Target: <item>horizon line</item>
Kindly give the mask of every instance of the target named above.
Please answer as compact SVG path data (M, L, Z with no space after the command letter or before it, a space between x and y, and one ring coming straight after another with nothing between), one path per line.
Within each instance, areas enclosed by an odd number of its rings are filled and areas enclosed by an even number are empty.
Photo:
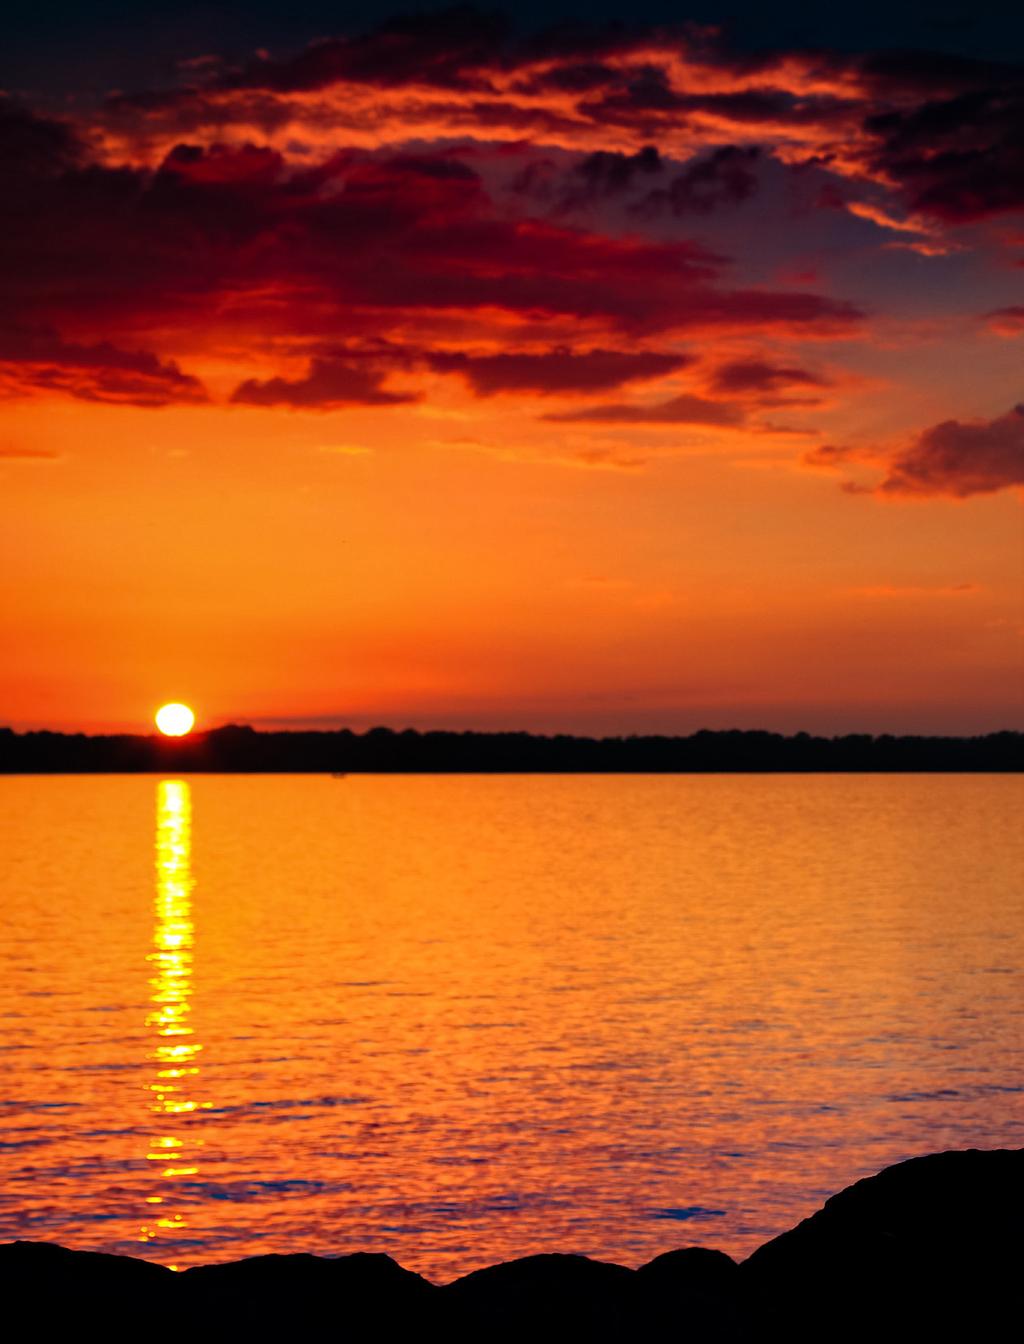
M82 729L48 728L20 728L0 722L0 734L23 737L35 734L93 739L112 738L134 738L181 746L227 731L243 732L261 736L295 736L347 734L361 739L373 734L429 736L525 737L542 740L563 739L596 742L607 742L652 739L682 741L702 736L758 735L786 740L805 739L828 742L855 739L878 740L884 738L900 739L968 741L1008 735L1024 736L1024 727L1004 727L975 732L863 731L853 730L825 733L800 729L788 732L767 728L713 728L703 727L687 732L633 730L598 734L566 730L538 730L514 728L419 728L409 725L399 728L383 723L359 729L344 724L334 727L260 727L248 722L229 720L210 727L196 728L181 737L171 737L150 729L144 731L122 730L89 731Z

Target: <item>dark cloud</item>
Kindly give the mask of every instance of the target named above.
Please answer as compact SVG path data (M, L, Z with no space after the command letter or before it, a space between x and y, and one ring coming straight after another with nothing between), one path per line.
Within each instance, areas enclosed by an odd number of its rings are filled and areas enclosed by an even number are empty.
M544 420L572 423L576 422L726 426L739 425L744 415L738 407L689 394L684 394L662 403L644 406L621 403L603 405L574 411L545 415Z
M90 344L80 344L63 340L55 333L45 329L9 327L0 328L0 388L9 395L41 390L60 391L82 400L149 407L206 401L205 389L197 379L182 372L174 361L162 360L151 352L124 350L106 341Z
M535 159L527 163L514 175L509 184L513 193L548 204L552 217L598 206L603 202L619 198L664 172L666 164L655 146L644 146L633 154L601 150L585 155L566 170L550 158Z
M734 360L718 366L712 373L711 385L716 392L742 394L750 393L773 394L795 387L821 388L828 385L826 379L800 367L779 365L759 360Z
M641 68L633 67L627 74L617 73L615 84L601 99L584 101L580 105L580 110L595 121L614 124L637 122L641 125L650 124L651 113L660 118L668 114L679 115L685 107L685 97L673 88L667 71L659 66L649 65Z
M489 87L483 71L498 61L509 31L508 21L498 13L482 11L471 6L458 6L434 12L396 17L361 35L316 42L295 57L278 62L264 57L224 82L235 87L255 87L284 92L310 92L341 82L363 83L385 87L413 83L451 89Z
M946 420L919 433L909 446L890 460L883 480L875 486L851 480L843 481L841 489L855 495L875 494L890 497L943 497L964 498L1024 485L1024 405L1018 405L1005 415L989 421ZM859 462L876 463L880 455L876 449L838 445L821 445L803 455L802 462L811 467L836 468Z
M612 389L628 383L662 377L693 362L689 355L653 352L627 352L598 349L576 354L566 347L546 352L476 356L455 352L427 356L427 362L437 371L463 374L478 395L487 396L507 392L532 392L542 394L588 393Z
M826 331L848 328L860 316L852 306L807 292L727 289L720 283L726 260L689 241L656 242L512 217L494 207L477 172L450 153L377 155L341 149L316 162L288 163L278 150L244 144L229 147L176 146L154 170L79 163L42 177L30 171L10 175L0 202L0 227L6 242L0 262L0 312L17 314L18 325L92 332L123 345L125 332L194 332L226 308L255 334L347 337L358 331L385 337L399 325L433 318L438 312L565 317L630 332L706 328L793 328Z
M602 197L619 195L630 189L638 178L660 173L665 168L656 146L645 146L632 155L611 151L597 151L585 157L572 170L572 176L578 183L584 194L590 197Z
M931 427L920 434L914 444L892 462L887 476L877 489L882 494L905 496L947 495L962 498L1024 484L1024 405L1018 405L1005 415L989 421L963 422L951 419Z
M912 210L956 225L1024 208L1024 84L1008 88L966 92L954 98L935 100L910 109L880 112L867 117L864 127L876 142L868 157L872 169L901 188Z
M236 388L230 400L236 404L267 407L284 405L295 409L330 410L351 407L377 407L407 404L419 400L415 394L390 391L382 386L383 374L365 365L352 365L341 361L317 358L311 361L308 373L303 379L291 380L277 377L264 381L248 379Z
M729 92L685 95L680 101L679 110L687 114L701 114L741 126L818 126L825 127L850 120L854 107L849 99L826 95L808 96L773 88Z
M37 115L0 93L0 180L33 178L67 170L79 162L84 155L84 146L77 132L65 122Z
M761 154L757 147L724 146L691 163L665 187L650 192L636 207L639 214L652 214L666 210L677 216L689 214L707 215L725 205L735 205L752 196L757 191L758 181L754 167Z
M234 122L279 131L306 118L362 128L392 123L392 139L411 136L419 119L426 136L480 132L548 136L594 150L596 132L616 142L596 151L628 160L619 131L634 139L680 134L716 145L713 155L688 166L669 189L652 197L651 207L700 214L752 195L757 185L743 147L717 141L756 139L768 148L782 140L797 149L788 163L804 160L847 177L857 172L902 190L908 207L954 224L1021 208L1023 66L929 51L856 52L773 47L758 51L731 49L722 30L685 23L647 27L616 24L564 24L525 39L499 15L464 6L390 19L363 34L321 40L285 60L262 57L243 68L190 87L112 99L106 110L121 133L192 134ZM384 95L377 105L349 106L375 90Z
M616 71L608 65L595 62L580 61L564 65L551 67L532 74L513 86L515 91L534 94L551 91L579 94L591 93L615 83Z

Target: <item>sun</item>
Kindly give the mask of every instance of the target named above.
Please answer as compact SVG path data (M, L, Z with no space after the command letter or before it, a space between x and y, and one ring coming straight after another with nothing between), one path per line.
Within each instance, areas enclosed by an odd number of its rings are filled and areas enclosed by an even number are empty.
M188 734L194 725L195 719L194 713L187 705L175 702L163 705L156 713L155 718L156 726L165 736L178 737Z

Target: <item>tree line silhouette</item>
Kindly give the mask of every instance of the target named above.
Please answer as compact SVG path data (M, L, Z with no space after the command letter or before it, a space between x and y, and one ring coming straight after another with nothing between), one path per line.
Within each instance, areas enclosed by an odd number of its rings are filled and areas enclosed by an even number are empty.
M198 772L455 773L881 772L1009 772L1024 768L1024 734L1010 730L972 737L849 734L830 738L800 733L790 736L764 731L700 731L688 736L637 735L597 738L559 734L549 736L520 732L397 731L379 726L358 734L346 728L334 731L259 731L246 725L229 725L178 739L149 735L94 735L0 729L0 773Z

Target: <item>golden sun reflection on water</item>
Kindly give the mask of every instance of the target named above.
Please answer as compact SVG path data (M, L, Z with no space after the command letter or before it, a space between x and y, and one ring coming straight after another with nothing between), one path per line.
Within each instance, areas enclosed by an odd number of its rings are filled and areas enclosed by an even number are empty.
M145 1020L154 1045L147 1057L155 1065L148 1085L150 1113L162 1118L150 1131L146 1156L157 1184L144 1201L159 1215L140 1226L139 1241L149 1244L168 1232L178 1236L187 1225L186 1213L173 1205L181 1195L180 1181L197 1176L202 1140L190 1135L181 1121L205 1105L194 1098L194 1087L199 1074L198 1057L202 1049L190 1021L193 974L194 922L192 916L191 829L192 814L190 784L181 780L160 780L156 794L155 873L153 950L146 956L154 972L149 981L151 1009Z

